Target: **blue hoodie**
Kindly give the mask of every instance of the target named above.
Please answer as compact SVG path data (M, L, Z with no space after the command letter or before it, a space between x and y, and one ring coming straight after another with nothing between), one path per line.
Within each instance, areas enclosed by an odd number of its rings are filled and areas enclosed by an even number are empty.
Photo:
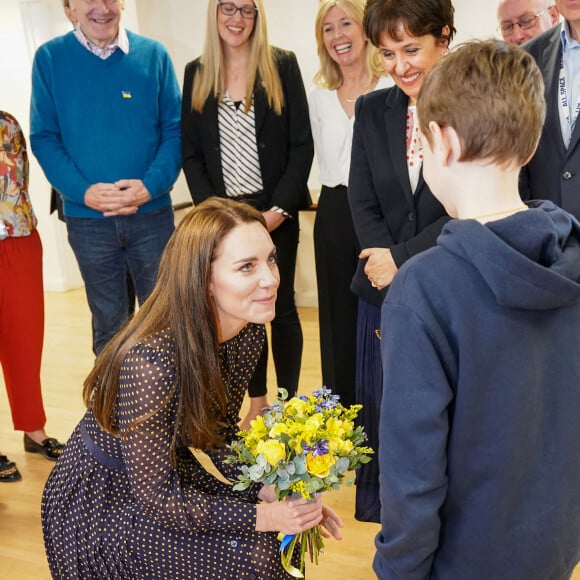
M396 276L382 309L382 347L384 378L380 434L382 528L376 539L375 571L380 579L505 580L561 580L569 578L580 556L580 223L550 202L535 202L534 208L485 225L473 220L454 220L444 227L437 246L408 261Z

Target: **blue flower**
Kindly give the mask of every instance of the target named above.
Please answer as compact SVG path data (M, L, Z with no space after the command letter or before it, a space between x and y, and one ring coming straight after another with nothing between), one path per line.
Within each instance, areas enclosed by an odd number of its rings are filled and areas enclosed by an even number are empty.
M313 395L318 398L322 399L331 395L333 391L325 386L324 386L320 389L316 389L318 390L313 391ZM337 396L339 395L334 395Z
M305 453L311 452L314 457L325 455L329 452L328 440L324 439L311 446L305 446L304 449Z
M326 386L321 387L323 388L317 390L312 393L318 399L315 406L317 412L323 412L326 410L331 410L335 408L339 402L341 396L332 394L332 390L327 388Z

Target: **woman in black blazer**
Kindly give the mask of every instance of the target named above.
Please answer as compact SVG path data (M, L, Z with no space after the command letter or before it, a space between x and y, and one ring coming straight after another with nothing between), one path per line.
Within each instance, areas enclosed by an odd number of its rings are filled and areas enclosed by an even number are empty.
M424 0L419 7L416 0L368 0L363 23L366 36L378 48L386 70L395 83L394 87L370 93L359 98L356 104L348 194L355 230L362 250L351 288L358 297L356 386L356 400L364 405L360 417L369 438L369 443L378 455L378 428L382 386L382 370L380 344L381 306L389 285L400 266L412 256L435 245L436 239L448 218L442 206L434 197L422 177L422 153L415 110L416 99L425 76L446 51L454 32L454 10L450 0ZM379 480L378 461L372 461L357 472L356 508L355 517L362 521L380 522Z
M262 0L242 4L209 0L206 36L203 55L186 66L183 86L182 139L183 168L192 198L196 204L211 196L229 197L247 202L262 211L277 250L281 280L276 305L276 316L271 325L272 348L278 386L287 389L291 397L297 390L301 363L303 336L294 298L294 279L299 232L298 212L311 204L307 183L314 153L305 91L295 54L268 45L265 14ZM266 369L268 352L265 348L249 388L252 404L244 425L267 403Z

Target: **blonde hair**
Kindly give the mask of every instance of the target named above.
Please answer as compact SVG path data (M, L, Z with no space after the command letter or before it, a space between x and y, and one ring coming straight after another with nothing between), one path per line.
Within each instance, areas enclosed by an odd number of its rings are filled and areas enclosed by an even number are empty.
M254 5L258 11L254 23L254 29L250 37L250 56L248 68L246 75L246 96L252 95L258 77L265 92L269 106L276 114L280 114L284 103L284 95L280 78L277 70L272 48L268 42L265 12L262 0L254 0ZM191 108L201 114L205 103L210 95L219 100L223 97L225 90L225 69L223 52L217 24L218 0L208 0L206 34L203 52L200 59L200 65L196 71L193 80L192 99ZM245 111L249 110L251 106L251 100L246 98Z
M363 19L366 0L321 0L315 23L315 35L320 66L313 79L317 86L333 90L338 88L343 82L342 73L339 66L330 56L324 44L323 21L332 8L339 7L362 28ZM372 78L387 75L377 49L367 39L366 48L366 68Z

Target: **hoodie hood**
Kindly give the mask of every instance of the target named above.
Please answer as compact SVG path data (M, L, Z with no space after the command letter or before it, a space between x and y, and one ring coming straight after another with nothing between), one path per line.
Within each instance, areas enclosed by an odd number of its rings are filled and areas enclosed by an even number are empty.
M580 224L575 218L552 203L544 201L530 203L530 209L506 218L482 224L474 220L453 220L446 225L438 239L438 244L448 251L470 262L478 271L496 298L498 305L505 307L532 310L545 310L568 306L580 300Z

